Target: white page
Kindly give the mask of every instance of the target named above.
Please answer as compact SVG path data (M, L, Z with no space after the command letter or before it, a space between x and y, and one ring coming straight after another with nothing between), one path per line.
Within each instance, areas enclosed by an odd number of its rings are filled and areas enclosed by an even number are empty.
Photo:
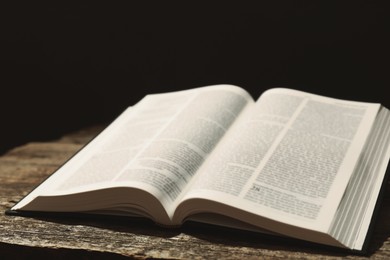
M263 94L252 113L247 120L237 127L236 133L232 132L218 148L207 164L201 169L201 173L194 182L190 192L184 199L201 197L208 198L278 221L315 230L326 231L342 196L362 147L371 127L379 106L374 104L338 100L287 89L272 89ZM294 172L300 175L294 177ZM304 187L301 191L299 187Z
M150 95L146 97L131 109L127 110L96 138L47 180L12 209L18 209L39 195L51 196L62 195L106 188L127 186L147 190L168 207L169 201L173 200L172 196L177 196L208 155L248 102L254 102L248 93L238 87L227 85L220 85L170 93ZM195 128L199 123L201 127Z

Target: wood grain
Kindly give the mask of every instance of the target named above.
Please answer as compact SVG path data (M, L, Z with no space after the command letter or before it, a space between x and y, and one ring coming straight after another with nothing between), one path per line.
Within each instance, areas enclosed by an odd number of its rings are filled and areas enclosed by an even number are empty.
M74 216L62 217L30 217L8 216L3 213L12 206L41 182L69 158L103 128L98 126L67 135L60 139L47 142L33 142L16 148L0 157L0 257L27 258L35 257L65 259L76 257L87 259L120 259L128 257L139 259L153 258L184 259L246 259L250 258L273 259L277 258L332 259L342 258L361 259L369 258L382 259L390 259L390 188L385 194L383 203L379 211L378 220L375 226L367 255L363 256L323 246L290 239L275 238L253 233L193 224L188 224L179 229L166 229L156 226L148 220L129 218L86 218Z

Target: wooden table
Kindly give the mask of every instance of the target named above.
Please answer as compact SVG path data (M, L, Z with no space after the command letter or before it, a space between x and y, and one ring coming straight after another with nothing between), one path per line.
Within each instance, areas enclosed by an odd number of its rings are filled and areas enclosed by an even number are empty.
M14 149L0 157L0 258L5 259L19 257L34 257L65 259L72 257L91 259L100 259L104 258L119 259L127 257L136 258L210 259L287 258L324 258L329 259L342 258L363 259L367 256L360 256L326 247L289 239L272 238L253 233L235 231L227 229L189 224L180 229L171 230L160 228L145 220L126 219L126 220L71 218L51 218L45 217L33 218L10 216L5 215L4 211L18 201L49 175L102 129L102 127L92 127L78 132L69 134L60 139L47 142L32 142ZM368 258L390 259L390 187L388 187L378 218L370 245Z

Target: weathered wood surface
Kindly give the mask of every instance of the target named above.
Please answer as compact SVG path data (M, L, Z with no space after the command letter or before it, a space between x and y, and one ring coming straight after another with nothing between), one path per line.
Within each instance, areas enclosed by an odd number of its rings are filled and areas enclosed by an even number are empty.
M100 259L104 258L117 259L128 257L134 258L211 259L285 258L328 259L344 258L363 259L368 257L378 259L390 259L390 189L387 190L369 248L369 256L361 256L295 240L264 237L258 234L249 233L211 227L188 225L181 229L167 230L156 226L147 221L131 219L127 220L112 220L76 218L63 218L45 217L35 218L7 216L3 213L41 182L96 134L102 128L96 127L68 135L60 139L49 142L40 142L30 143L14 149L0 157L0 259L19 257L36 257L66 259L73 257Z

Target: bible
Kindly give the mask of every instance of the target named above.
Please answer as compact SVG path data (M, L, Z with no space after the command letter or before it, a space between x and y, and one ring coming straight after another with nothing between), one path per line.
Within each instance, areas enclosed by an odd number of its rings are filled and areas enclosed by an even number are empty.
M37 187L12 207L8 213L20 215L69 212L82 214L123 216L131 221L132 217L145 217L162 226L177 227L188 221L193 221L295 238L322 244L354 250L363 250L384 183L390 156L390 111L381 104L343 100L285 88L276 88L265 91L256 101L242 88L231 85L216 85L174 92L148 95L122 113L97 136Z

